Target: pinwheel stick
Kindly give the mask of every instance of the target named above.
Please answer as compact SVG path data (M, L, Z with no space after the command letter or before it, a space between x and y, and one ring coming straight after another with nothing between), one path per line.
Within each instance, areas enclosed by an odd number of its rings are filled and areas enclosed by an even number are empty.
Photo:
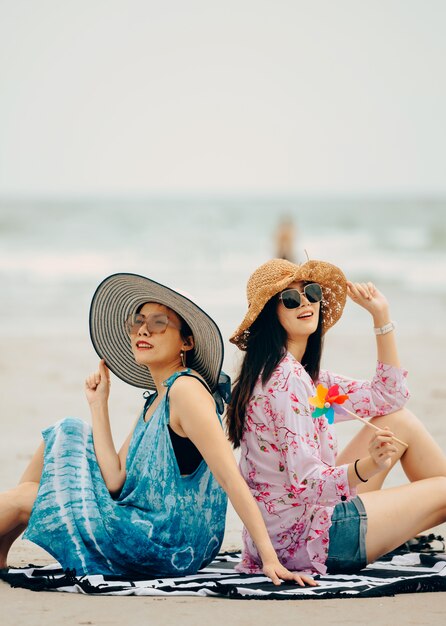
M373 424L365 420L355 413L349 410L344 407L342 407L343 411L344 411L348 413L355 418L360 421L365 425L377 431L382 430L379 428ZM408 444L397 438L397 437L393 436L394 441L395 441L404 447L408 448Z

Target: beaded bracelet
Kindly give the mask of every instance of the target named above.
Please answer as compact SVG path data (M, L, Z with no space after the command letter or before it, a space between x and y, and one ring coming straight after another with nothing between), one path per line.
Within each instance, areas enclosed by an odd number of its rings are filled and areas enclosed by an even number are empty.
M358 472L357 468L357 464L360 459L357 459L354 464L354 469L357 476L360 480L361 481L364 483L368 482L368 479L363 479Z

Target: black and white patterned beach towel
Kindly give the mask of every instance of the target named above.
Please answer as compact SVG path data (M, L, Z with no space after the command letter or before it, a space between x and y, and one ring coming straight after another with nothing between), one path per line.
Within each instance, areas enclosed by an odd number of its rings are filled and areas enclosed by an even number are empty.
M240 599L317 599L390 596L403 593L446 591L446 554L433 555L410 552L387 557L369 565L358 574L315 576L320 587L300 587L294 584L283 583L280 587L275 586L264 575L241 575L234 572L234 567L241 557L239 553L221 553L212 564L195 575L175 578L163 578L147 580L129 580L108 576L75 577L75 571L64 571L56 565L41 567L10 568L0 571L0 577L15 587L23 587L37 591L58 591L96 595L187 596L207 596Z

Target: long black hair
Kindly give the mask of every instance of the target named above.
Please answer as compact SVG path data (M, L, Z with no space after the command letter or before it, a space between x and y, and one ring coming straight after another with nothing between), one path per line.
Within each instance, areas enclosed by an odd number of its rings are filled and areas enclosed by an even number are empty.
M244 428L246 408L259 375L264 386L275 369L287 352L287 334L280 322L277 314L278 294L268 301L250 328L246 344L246 352L242 362L241 369L233 387L231 403L228 407L226 420L228 436L235 448L239 447ZM322 310L320 310L317 329L309 336L305 352L302 359L302 364L314 382L318 380L323 342L323 319Z

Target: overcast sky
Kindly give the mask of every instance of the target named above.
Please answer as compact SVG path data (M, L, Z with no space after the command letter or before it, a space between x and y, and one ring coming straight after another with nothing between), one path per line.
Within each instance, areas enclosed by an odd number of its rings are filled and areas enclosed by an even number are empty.
M201 192L292 193L446 193L446 1L437 0L0 0L0 195L67 194L133 194Z

